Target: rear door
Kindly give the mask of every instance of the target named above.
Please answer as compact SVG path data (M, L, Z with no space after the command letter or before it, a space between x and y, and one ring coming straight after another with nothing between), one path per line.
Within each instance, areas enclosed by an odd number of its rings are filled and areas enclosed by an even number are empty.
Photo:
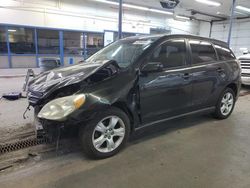
M189 41L192 63L192 87L193 85L192 94L193 110L209 107L214 105L212 101L216 101L217 89L219 87L221 76L223 79L224 75L224 69L222 68L222 64L218 59L216 52L213 45L209 42L201 40L194 39L190 39Z
M162 71L148 73L140 76L139 82L140 94L140 98L141 114L143 123L148 123L159 120L164 119L176 115L188 112L191 105L191 95L192 89L191 80L191 76L189 73L189 67L190 65L187 58L186 43L184 39L175 39L164 42L158 46L148 58L145 64L154 62L158 62L162 63L163 67Z

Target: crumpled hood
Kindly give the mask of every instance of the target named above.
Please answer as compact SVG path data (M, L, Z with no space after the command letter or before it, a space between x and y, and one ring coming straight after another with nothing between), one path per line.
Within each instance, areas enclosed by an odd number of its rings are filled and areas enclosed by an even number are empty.
M41 74L29 82L29 91L38 92L43 93L48 90L55 87L59 88L65 86L71 85L78 82L82 81L94 73L107 64L108 64L113 61L111 61L105 60L107 61L100 61L93 63L83 63L68 67L55 69L52 70Z

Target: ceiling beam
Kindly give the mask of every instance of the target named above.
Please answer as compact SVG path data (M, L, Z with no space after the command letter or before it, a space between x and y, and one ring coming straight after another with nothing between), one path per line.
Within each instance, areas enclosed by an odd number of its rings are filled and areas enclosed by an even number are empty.
M219 19L217 20L219 21L228 20L226 19L228 18L217 15L214 15L207 13L199 11L193 9L189 9L190 12L191 10L191 14L194 15L198 14L210 17L215 18Z

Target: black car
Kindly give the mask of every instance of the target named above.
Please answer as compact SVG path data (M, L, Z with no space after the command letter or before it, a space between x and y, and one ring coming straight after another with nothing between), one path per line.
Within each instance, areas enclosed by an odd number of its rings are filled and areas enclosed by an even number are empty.
M216 118L221 119L228 118L232 112L240 91L240 65L226 43L211 39L186 35L158 35L156 36L140 36L123 39L113 43L98 52L82 63L69 67L57 69L42 74L30 82L28 98L30 104L35 108L35 112L44 129L50 137L57 137L58 133L64 134L77 132L85 152L89 157L104 158L112 156L122 149L131 133L142 128L173 119L197 113L213 113Z

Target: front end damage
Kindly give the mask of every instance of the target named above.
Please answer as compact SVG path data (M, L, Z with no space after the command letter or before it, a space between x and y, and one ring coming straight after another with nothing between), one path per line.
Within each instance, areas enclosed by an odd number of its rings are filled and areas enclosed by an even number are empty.
M28 92L28 97L29 103L34 109L38 135L46 133L46 137L52 142L63 138L74 137L78 135L79 127L84 125L95 116L95 114L106 108L122 98L126 101L128 91L130 91L134 81L134 77L131 77L131 81L127 82L130 78L127 74L123 73L115 61L101 61L103 62L89 63L85 63L65 68L56 69L49 72L46 72L40 75L29 83ZM76 107L73 103L73 107L65 107L65 103L67 105L72 102L68 100L73 96L84 96L84 104L79 105ZM54 104L59 98L63 102L59 102L61 106L58 106L58 102ZM67 112L60 112L61 108L65 108ZM73 98L72 103L75 102Z

